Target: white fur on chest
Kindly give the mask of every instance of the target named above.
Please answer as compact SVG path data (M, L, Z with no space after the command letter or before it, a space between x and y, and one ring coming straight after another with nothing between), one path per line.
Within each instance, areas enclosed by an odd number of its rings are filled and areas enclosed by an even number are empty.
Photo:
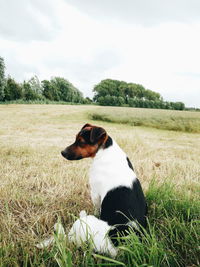
M91 194L94 203L99 197L98 201L102 202L103 198L104 198L108 191L120 186L124 186L131 187L133 182L136 178L136 176L132 169L128 166L127 157L123 150L119 147L115 141L113 141L113 145L105 149L99 150L94 159L90 171L90 180L89 178L91 189Z

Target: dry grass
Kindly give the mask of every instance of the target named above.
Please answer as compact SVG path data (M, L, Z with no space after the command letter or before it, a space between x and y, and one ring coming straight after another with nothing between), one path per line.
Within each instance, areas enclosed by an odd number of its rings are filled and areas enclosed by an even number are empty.
M5 105L0 107L0 119L1 123L0 134L0 241L2 248L0 252L0 266L17 266L24 263L24 258L31 257L36 253L34 245L50 233L57 218L60 216L66 228L70 227L72 220L72 214L77 216L81 209L86 209L89 213L93 212L88 185L88 171L91 161L90 159L74 162L67 161L61 157L60 152L64 147L73 142L76 133L85 122L95 123L88 120L87 114L102 109L101 107L91 106L34 105ZM200 156L200 134L185 133L160 130L101 122L94 124L99 124L107 130L110 135L114 138L127 153L133 164L144 189L147 190L151 181L155 179L158 184L167 181L171 183L174 182L177 192L183 192L189 196L191 200L199 198ZM12 261L12 253L16 254Z

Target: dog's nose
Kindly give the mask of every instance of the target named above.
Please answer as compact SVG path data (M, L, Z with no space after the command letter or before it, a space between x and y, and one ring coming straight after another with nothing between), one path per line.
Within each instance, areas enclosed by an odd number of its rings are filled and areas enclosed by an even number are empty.
M64 158L65 156L65 151L61 151L61 154Z

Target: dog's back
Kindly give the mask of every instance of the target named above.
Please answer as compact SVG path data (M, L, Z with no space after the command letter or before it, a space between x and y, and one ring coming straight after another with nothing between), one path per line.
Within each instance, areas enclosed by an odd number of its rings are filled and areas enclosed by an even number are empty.
M134 232L139 235L142 231L142 228L146 228L147 223L146 220L147 210L147 206L143 192L140 183L137 178L133 183L132 188L130 188L123 186L118 187L108 192L104 198L102 202L101 209L100 218L105 221L110 225L114 225L116 227L109 231L109 235L114 245L117 246L119 243L117 237L127 235L129 230L135 231Z
M138 223L143 227L146 227L146 218L147 210L146 203L142 189L140 183L138 179L135 179L131 188L123 186L120 186L109 191L104 198L101 205L101 209L100 218L105 221L110 225L121 224L125 224L129 222L134 220Z

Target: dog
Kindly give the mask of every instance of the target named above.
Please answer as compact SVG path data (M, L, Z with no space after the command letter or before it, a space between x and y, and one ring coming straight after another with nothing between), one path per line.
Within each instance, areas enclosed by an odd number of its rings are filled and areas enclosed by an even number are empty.
M100 220L104 221L110 226L115 226L109 230L108 235L114 246L119 246L119 236L123 236L128 234L130 227L138 234L142 228L146 228L147 224L146 215L147 217L147 205L141 185L137 178L132 165L129 159L123 150L119 146L107 133L104 128L92 125L87 123L81 129L76 136L75 142L64 149L61 153L63 157L69 160L78 160L90 157L94 160L90 169L89 182L91 190L91 196L93 204L100 212Z

